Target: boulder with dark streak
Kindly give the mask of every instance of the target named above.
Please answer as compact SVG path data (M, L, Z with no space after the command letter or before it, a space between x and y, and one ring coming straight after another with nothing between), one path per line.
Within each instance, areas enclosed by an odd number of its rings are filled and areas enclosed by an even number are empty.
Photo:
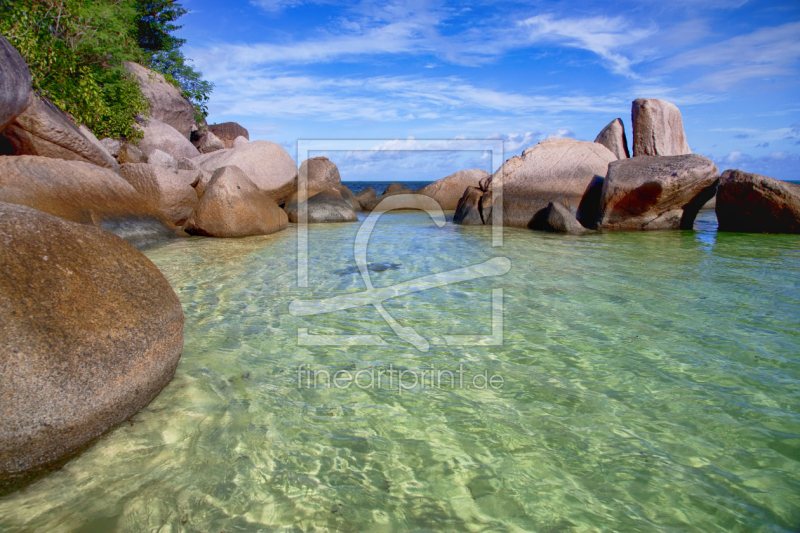
M721 176L717 192L716 211L720 231L735 232L784 233L800 233L800 185L785 182L756 174L747 173L740 170L726 170Z

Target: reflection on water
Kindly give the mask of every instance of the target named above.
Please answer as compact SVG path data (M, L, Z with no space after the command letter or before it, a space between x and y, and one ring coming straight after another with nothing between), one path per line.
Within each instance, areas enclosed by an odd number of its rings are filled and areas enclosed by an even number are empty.
M186 316L186 344L176 378L152 404L59 471L0 501L0 528L4 531L272 531L279 526L342 531L452 530L792 531L800 524L800 240L797 236L716 234L713 213L703 213L695 231L595 234L577 237L507 229L503 248L492 248L490 227L435 227L425 214L406 212L384 216L370 242L368 262L401 266L370 271L376 288L504 256L511 260L511 273L416 293L385 302L387 312L431 341L425 354L397 338L371 305L327 315L292 317L289 302L364 291L361 276L340 274L354 266L352 242L359 225L322 225L310 231L309 289L297 289L294 232L237 240L191 239L148 251L180 296ZM393 368L414 371L429 368L456 370L462 363L468 374L502 375L502 388L431 387L420 389L298 387L298 367L332 372ZM491 333L491 290L496 287L504 289L504 346L447 346L443 335ZM298 327L315 334L379 334L387 343L379 346L297 346Z

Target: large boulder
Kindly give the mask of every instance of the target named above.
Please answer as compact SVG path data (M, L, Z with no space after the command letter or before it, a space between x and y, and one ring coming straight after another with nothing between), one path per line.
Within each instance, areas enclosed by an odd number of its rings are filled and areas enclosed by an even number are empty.
M622 119L618 118L613 120L599 133L594 142L601 144L607 148L619 159L625 159L630 157Z
M587 231L569 210L561 204L550 202L546 208L538 212L534 217L529 226L532 229L551 232L573 234L581 234Z
M215 136L212 132L208 131L197 130L191 133L191 142L201 154L209 153L226 148L220 139Z
M267 191L259 189L243 171L235 166L227 166L216 170L206 188L205 192L184 226L186 233L216 237L238 237L271 234L285 229L288 225L286 213L276 204Z
M711 160L696 154L675 156L643 156L612 162L604 182L600 201L598 227L608 229L642 230L659 229L691 229L697 214L704 204L714 196L719 178L719 170Z
M128 243L112 234L93 227L72 223L24 206L0 203L0 398L0 489L18 486L27 471L43 468L76 452L104 432L127 419L149 403L173 377L183 348L183 313L177 295L155 265Z
M34 98L30 106L3 130L2 134L13 148L14 155L34 155L58 159L85 162L118 171L118 164L99 142L96 144L88 139L72 121L52 103L44 99Z
M388 197L401 194L411 194L415 192L410 189L406 186L398 182L394 182L389 184L381 195L366 202L361 208L365 211L373 211L379 203Z
M31 104L34 97L31 87L31 74L25 61L14 47L1 34L0 37L0 88L0 132Z
M108 153L114 158L118 157L121 147L121 143L118 139L106 138L99 140Z
M222 141L225 148L232 148L234 142L237 137L243 137L249 141L249 134L247 129L235 122L225 122L227 123L207 125L207 129Z
M200 154L193 144L177 130L168 124L152 118L140 126L143 132L143 138L139 141L137 146L144 154L149 156L151 152L157 149L167 153L178 160L184 157L191 158L198 157Z
M367 188L363 189L356 194L355 195L356 200L359 202L360 208L363 210L368 203L372 200L376 198L376 192L374 188L370 187L365 187Z
M110 170L87 163L34 156L0 157L0 202L24 205L73 222L94 225L117 234L137 246L145 246L158 241L176 236L176 227L148 203L146 199L118 174Z
M314 157L306 160L302 162L299 170L299 176L305 176L310 187L320 185L336 186L341 185L341 178L337 166L326 157Z
M442 210L455 210L467 187L478 187L481 180L487 178L491 175L486 171L482 169L469 169L462 170L440 179L415 192L432 198L438 202Z
M322 183L309 188L306 202L308 211L307 223L353 222L359 220L355 208L342 196L340 188ZM302 206L298 201L297 192L289 197L284 208L290 222L295 223L299 221L299 211Z
M721 176L717 192L716 211L720 231L741 232L784 233L800 233L800 185L788 183L771 178L738 170L726 170Z
M467 187L457 205L453 220L455 224L466 225L484 225L481 204L484 196L484 192L481 188L475 187Z
M672 103L657 99L635 99L632 104L633 144L633 156L669 156L691 154L691 150L687 142L683 127L681 114L678 108Z
M484 224L491 225L494 206L500 196L497 192L502 186L502 198L503 224L507 226L528 227L536 213L547 207L549 203L560 203L567 207L572 213L576 213L585 191L594 178L605 176L610 162L617 161L617 157L601 144L564 138L551 138L525 150L521 156L515 156L508 160L489 178L481 181L480 189L470 191L469 202L463 202L464 209L480 207L480 217ZM454 220L469 220L476 223L477 217L461 213L457 210ZM479 190L482 194L480 198L475 198Z
M148 163L148 156L141 151L138 147L131 143L125 143L121 145L117 156L119 164L132 163Z
M183 97L181 89L166 81L163 75L136 63L129 62L125 65L134 76L141 89L143 94L150 101L150 114L151 118L169 125L180 133L187 141L196 124L194 107L187 99Z
M153 150L146 159L148 164L167 168L173 171L178 171L178 162L170 155L160 150Z
M291 193L296 191L298 170L294 161L284 148L277 144L269 141L255 141L230 149L221 150L199 156L196 160L201 169L214 173L217 169L227 166L236 166L243 171L260 190L266 191L276 203L282 204Z
M121 168L121 175L129 183L154 207L168 219L177 225L182 225L190 215L198 201L198 196L192 185L199 177L200 171L178 170L177 172L161 166L141 164L124 164Z

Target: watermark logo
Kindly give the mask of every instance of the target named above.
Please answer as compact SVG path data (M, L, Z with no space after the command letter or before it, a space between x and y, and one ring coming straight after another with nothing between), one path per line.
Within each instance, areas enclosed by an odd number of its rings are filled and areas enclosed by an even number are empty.
M360 225L354 244L354 255L357 268L366 286L366 290L355 294L343 294L321 299L292 301L288 309L293 316L306 316L324 314L365 306L373 306L398 337L424 353L430 349L430 342L412 327L404 326L386 310L383 304L388 300L439 287L472 280L503 275L511 269L511 261L505 257L496 257L483 262L444 272L433 274L387 287L375 288L370 277L367 259L367 251L370 237L381 216L390 211L401 209L416 209L426 212L440 229L447 223L439 202L430 197L417 194L399 194L384 198ZM503 345L503 288L492 289L491 323L492 331L491 335L442 335L448 345ZM302 173L298 179L298 286L308 287L308 241L307 234L308 208L307 203L308 177ZM328 335L310 334L307 328L298 328L298 344L323 346L386 344L385 340L378 335ZM502 161L502 141L435 141L431 149L442 150L442 143L449 150L470 150L491 148L494 167ZM298 160L306 160L311 150L328 150L355 149L348 143L363 145L364 141L299 141L298 146ZM493 217L492 240L493 246L502 246L502 217ZM421 150L420 141L408 141L410 150ZM395 143L391 149L399 149Z

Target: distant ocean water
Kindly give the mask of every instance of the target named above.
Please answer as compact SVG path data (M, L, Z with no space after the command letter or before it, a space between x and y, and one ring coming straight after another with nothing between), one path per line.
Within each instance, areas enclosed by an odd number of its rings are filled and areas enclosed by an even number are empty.
M412 190L417 190L429 185L433 181L402 181L398 182L384 181L343 181L342 183L355 194L371 186L376 191L376 195L380 196L391 183L400 183Z

